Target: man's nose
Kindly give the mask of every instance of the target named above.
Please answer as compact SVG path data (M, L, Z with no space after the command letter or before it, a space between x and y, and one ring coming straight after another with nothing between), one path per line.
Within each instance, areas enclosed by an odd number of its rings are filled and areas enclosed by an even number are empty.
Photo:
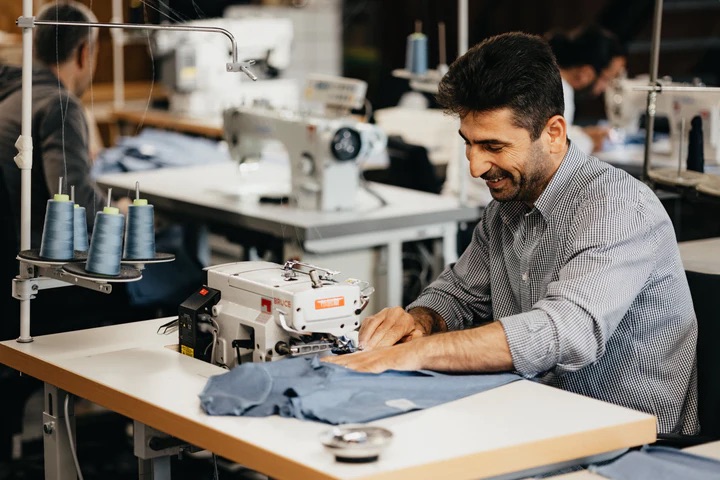
M486 158L488 157L481 152L478 152L477 149L469 149L466 153L469 162L469 166L471 175L475 178L479 178L490 170L492 166L491 162Z

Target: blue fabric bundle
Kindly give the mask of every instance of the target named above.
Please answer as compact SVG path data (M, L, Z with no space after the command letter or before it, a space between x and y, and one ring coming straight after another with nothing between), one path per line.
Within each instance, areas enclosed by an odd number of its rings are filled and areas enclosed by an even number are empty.
M641 450L628 452L620 458L602 466L590 466L590 470L609 479L616 480L720 480L720 461L671 448L655 446L644 446Z
M150 170L167 167L189 166L231 161L231 157L223 142L215 140L181 133L149 128L144 128L137 136L129 137L121 137L115 146L104 149L95 161L91 171L93 178L104 174L121 172Z
M281 360L275 362L243 364L225 373L211 377L199 395L202 408L210 415L229 415L261 417L277 414L282 416L322 422L330 424L363 423L415 410L427 408L507 384L521 378L514 374L450 375L429 371L388 371L378 374L357 372L338 365L322 362L315 356Z

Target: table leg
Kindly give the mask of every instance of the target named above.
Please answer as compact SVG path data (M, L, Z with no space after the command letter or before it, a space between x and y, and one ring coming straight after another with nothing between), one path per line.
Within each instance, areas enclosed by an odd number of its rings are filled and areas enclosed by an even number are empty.
M191 450L191 446L179 439L168 435L140 422L135 420L133 424L133 433L134 453L138 460L139 480L171 480L171 456L180 454L183 449Z
M171 458L167 455L166 457L162 457L150 459L144 459L138 458L138 480L170 480L171 476Z
M387 285L386 290L387 306L402 306L403 275L402 248L402 241L390 241L387 245Z
M74 408L72 395L45 382L44 399L43 426L43 433L45 468L45 480L74 480L78 477L72 453L76 445L72 445L68 433L68 422L73 440L75 436L75 425ZM67 401L67 415L64 409Z

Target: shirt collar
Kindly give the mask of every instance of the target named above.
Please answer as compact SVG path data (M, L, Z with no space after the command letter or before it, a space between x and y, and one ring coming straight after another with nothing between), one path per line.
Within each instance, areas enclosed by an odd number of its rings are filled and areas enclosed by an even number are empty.
M560 165L548 184L535 203L535 207L545 219L549 218L556 206L561 200L562 194L566 186L570 183L576 172L584 162L585 157L575 145L570 140L567 152Z
M534 208L547 220L552 214L557 204L561 201L562 193L577 171L584 162L584 156L575 146L572 141L569 141L568 149L560 165L548 184L535 203ZM512 219L521 214L528 214L533 210L522 202L515 201L500 204L500 214L503 220L506 225Z

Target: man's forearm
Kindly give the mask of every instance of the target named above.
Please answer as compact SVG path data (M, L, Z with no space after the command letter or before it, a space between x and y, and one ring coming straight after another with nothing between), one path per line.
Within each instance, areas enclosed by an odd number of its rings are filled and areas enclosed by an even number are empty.
M464 372L488 372L509 371L513 369L513 362L509 347L502 324L496 321L481 327L465 330L449 332L418 339L402 346L408 348L415 348L417 357L421 363L420 368L441 371Z

